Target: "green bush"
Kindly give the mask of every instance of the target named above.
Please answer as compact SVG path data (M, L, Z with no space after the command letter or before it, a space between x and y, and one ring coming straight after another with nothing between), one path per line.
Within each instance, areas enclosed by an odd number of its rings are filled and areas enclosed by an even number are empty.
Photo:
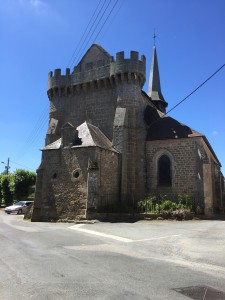
M3 174L5 175L1 175L0 179L1 191L2 199L4 200L5 206L8 206L12 204L13 202L13 193L11 192L10 185L12 181L12 175L10 174Z
M172 201L168 199L168 196L164 195L160 195L158 202L155 196L153 196L149 195L147 199L138 202L137 205L137 211L140 213L156 213L158 214L162 212L171 212L181 210L190 210L190 212L192 208L191 205L191 200L189 195L185 194L182 194L178 195L178 202Z

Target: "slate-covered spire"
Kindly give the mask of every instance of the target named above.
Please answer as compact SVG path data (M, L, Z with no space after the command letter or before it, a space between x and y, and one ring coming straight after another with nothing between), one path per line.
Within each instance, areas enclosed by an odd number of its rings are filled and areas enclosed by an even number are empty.
M165 113L166 112L166 108L168 104L165 100L163 96L161 91L160 78L159 73L157 55L156 48L154 45L153 52L152 61L151 66L149 83L148 90L148 94L151 98L153 102L157 107L160 110Z

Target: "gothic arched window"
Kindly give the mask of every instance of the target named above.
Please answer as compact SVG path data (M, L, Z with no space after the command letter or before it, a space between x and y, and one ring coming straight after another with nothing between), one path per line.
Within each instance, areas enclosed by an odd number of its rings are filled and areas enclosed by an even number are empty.
M171 186L171 164L170 159L167 155L163 155L159 158L158 163L158 185L161 186Z

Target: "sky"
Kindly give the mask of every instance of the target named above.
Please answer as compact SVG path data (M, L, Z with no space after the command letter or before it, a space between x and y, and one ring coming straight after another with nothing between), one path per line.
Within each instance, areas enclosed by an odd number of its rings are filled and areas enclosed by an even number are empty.
M225 0L114 0L0 0L0 96L0 144L0 173L4 171L8 158L11 172L21 168L35 172L41 161L41 149L44 145L48 122L49 101L47 95L47 83L48 73L57 68L61 68L64 75L67 67L73 68L93 43L99 44L115 58L116 52L125 51L125 57L129 57L130 50L138 51L146 56L146 82L143 89L147 93L151 61L154 41L152 37L156 31L156 43L162 92L170 110L217 70L225 63ZM224 119L225 111L225 66L204 85L183 103L170 112L170 116L205 135L209 141L222 165L222 171L225 176L225 123Z

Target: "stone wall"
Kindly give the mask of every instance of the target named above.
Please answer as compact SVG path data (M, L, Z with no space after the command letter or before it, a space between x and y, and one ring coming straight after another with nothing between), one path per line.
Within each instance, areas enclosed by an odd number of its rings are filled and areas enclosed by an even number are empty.
M56 150L43 151L42 165L37 172L37 190L32 221L45 221L63 219L68 219L73 220L80 216L85 217L87 208L97 208L101 206L118 202L119 196L119 155L118 153L96 147L68 147Z
M84 148L68 148L70 147L56 150L43 151L43 156L41 168L38 173L37 183L41 182L40 187L37 189L35 201L34 211L37 210L37 217L34 213L33 221L38 218L41 221L47 221L53 219L74 219L78 215L85 215L86 211L87 193L88 159L95 156L94 151L95 151L94 147L90 147L88 150Z
M220 169L220 165L218 161L215 157L210 149L203 139L202 140L202 149L204 149L205 153L209 159L205 160L204 156L203 158L204 162L203 169L204 186L205 204L205 214L209 215L220 212L223 210L223 195L224 189L223 185L222 180L223 177Z
M174 195L183 194L187 194L195 198L199 205L204 209L204 196L203 173L203 160L199 156L201 151L203 151L200 138L184 138L186 139L160 140L152 142L147 142L146 150L147 166L147 187L148 193L153 193L162 194L173 197ZM172 186L158 186L158 159L165 154L170 158L171 166L171 170Z
M101 149L99 148L97 152L98 159L100 168L99 169L99 174L100 178L99 185L99 192L100 196L99 198L98 207L110 205L114 203L118 203L120 199L119 191L120 189L120 154L107 150Z
M116 88L118 97L117 102L117 108L114 121L114 145L119 149L122 154L121 160L122 170L122 179L121 198L124 203L131 205L135 202L145 197L145 180L146 176L145 171L145 148L146 128L146 124L144 123L143 114L146 104L143 98L139 80L132 75L130 78L118 80Z
M143 112L146 106L146 102L143 98L141 89L145 79L145 60L143 56L140 61L137 52L131 51L129 59L124 58L124 52L121 52L116 55L116 60L111 60L111 70L107 77L80 84L72 85L68 85L68 89L64 86L55 87L56 83L60 85L60 81L54 81L54 78L59 78L61 75L57 73L49 79L49 96L51 104L50 113L50 119L54 119L59 120L58 128L62 127L64 123L70 122L75 128L85 121L96 126L112 141L115 136L114 131L115 129L114 120L117 115L116 108L122 108L126 109L126 128L123 135L124 141L121 148L121 142L114 139L114 147L118 145L122 154L122 175L123 189L120 194L126 203L136 201L145 198L145 142L146 131L143 116ZM84 72L83 64L87 64L92 56L90 52L81 63L81 69Z

